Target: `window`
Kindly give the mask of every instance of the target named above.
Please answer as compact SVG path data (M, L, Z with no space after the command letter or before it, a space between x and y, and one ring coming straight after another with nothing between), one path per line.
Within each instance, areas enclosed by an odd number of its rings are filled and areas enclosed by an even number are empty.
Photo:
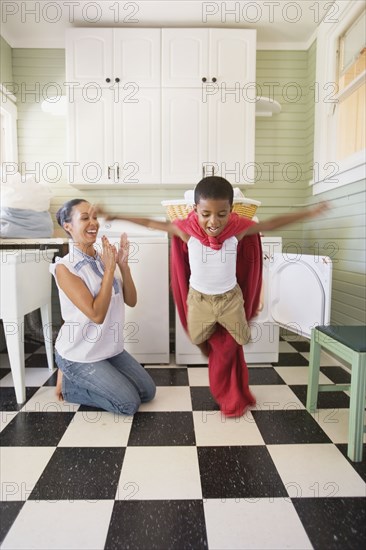
M366 85L365 81L366 61L365 32L366 25L365 10L339 39L338 62L338 86L337 127L337 160L342 160L365 148L365 107L366 99L365 95Z
M7 92L4 87L1 86L0 95L0 113L1 135L0 162L1 160L1 167L3 163L17 163L18 160L17 155L17 129L16 125L17 117L17 108L15 103L16 98Z
M365 178L365 84L366 80L365 15L364 2L335 2L338 17L330 21L325 18L318 28L317 53L316 88L319 93L315 100L314 173L313 190L315 194Z

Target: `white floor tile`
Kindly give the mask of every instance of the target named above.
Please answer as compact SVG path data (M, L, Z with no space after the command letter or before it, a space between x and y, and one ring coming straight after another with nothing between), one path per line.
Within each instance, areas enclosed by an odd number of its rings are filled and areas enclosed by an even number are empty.
M139 446L135 447L127 447L120 479L116 496L117 500L131 499L135 500L186 499L198 499L202 498L197 451L195 446L176 446L172 447L166 446L156 447Z
M80 412L76 412L73 418L58 445L60 447L125 447L127 444L132 424L132 417L114 414L109 412L95 411L84 411Z
M55 370L51 371L47 368L33 368L25 368L25 385L28 387L33 387L42 386L52 375ZM14 387L13 379L10 371L5 377L0 380L0 387Z
M209 386L209 382L208 367L197 367L195 368L189 368L187 369L188 373L189 381L190 386Z
M88 501L77 501L27 501L22 508L16 521L6 537L2 546L2 550L76 550L103 550L107 535L114 502L110 500Z
M297 353L297 350L289 343L285 341L280 341L279 344L279 353L291 353L289 352Z
M54 386L45 386L40 388L24 406L21 410L23 412L75 412L80 406L79 404L75 404L69 403L65 401L59 401L56 396Z
M291 389L286 385L282 385L251 385L251 389L256 399L257 403L254 410L266 411L270 410L272 411L285 410L304 409L304 406Z
M228 549L233 550L256 549L261 550L268 549L277 550L281 549L303 550L313 548L289 498L268 498L266 499L225 499L221 500L211 499L204 502L204 508L209 546L210 550L219 550Z
M322 350L321 349L320 366L342 366L346 365L346 363L342 364L339 360L334 357L333 357ZM310 357L310 352L302 352L301 355L303 355L308 362Z
M287 366L280 366L278 367L274 367L278 374L279 374L286 384L295 385L307 385L308 383L309 370L308 366L293 366L295 367ZM331 383L333 382L320 371L319 383Z
M264 445L263 439L249 410L244 416L237 418L227 418L219 411L194 411L193 416L196 439L197 446L258 445Z
M27 500L36 483L55 450L55 447L3 447L0 449L1 493L1 501L20 501Z
M290 497L338 497L365 496L366 484L339 450L332 444L292 444L290 445L267 445L268 449Z
M272 364L270 363L248 363L247 367L264 368L272 368Z
M0 414L0 432L7 426L18 413L18 411L1 411Z
M332 441L334 443L348 443L348 437L349 409L338 409L320 409L312 414L313 417ZM364 435L364 441L366 444L366 432ZM365 412L364 422L366 425L366 414Z
M189 387L175 386L158 386L156 392L155 398L150 402L141 404L139 408L139 412L170 411L192 411L192 405L190 391Z

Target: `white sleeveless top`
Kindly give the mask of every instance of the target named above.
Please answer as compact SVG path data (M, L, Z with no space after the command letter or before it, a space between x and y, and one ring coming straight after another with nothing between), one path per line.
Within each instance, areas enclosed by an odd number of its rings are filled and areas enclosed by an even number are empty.
M55 346L58 353L64 358L72 361L84 363L103 360L121 353L124 348L123 334L125 313L121 274L117 266L115 273L110 304L104 321L101 325L93 322L77 308L59 287L59 293L62 317L64 321L57 338ZM57 266L61 264L66 266L69 271L82 279L94 297L99 293L104 269L99 254L95 259L84 254L74 247L72 252L62 258L56 258L56 263L50 265L50 272L54 275L57 285L56 270Z
M199 240L191 236L188 241L188 251L191 274L190 279L190 286L200 292L211 295L218 294L222 294L234 288L237 283L236 274L236 265L238 240L234 236L225 240L220 250L215 250L202 244Z

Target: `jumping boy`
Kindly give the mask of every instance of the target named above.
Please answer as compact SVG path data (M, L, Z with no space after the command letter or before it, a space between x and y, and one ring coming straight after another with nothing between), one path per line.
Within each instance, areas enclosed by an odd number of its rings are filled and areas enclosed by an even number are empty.
M171 265L173 294L183 325L187 330L192 342L198 345L205 355L209 355L210 387L215 399L219 402L222 411L228 416L241 415L248 404L256 403L248 388L244 401L240 387L231 392L230 364L223 371L222 364L228 362L231 349L238 352L250 340L250 329L247 321L257 313L261 284L261 274L262 260L259 233L279 228L297 221L318 216L329 207L325 204L279 216L257 223L232 212L233 198L233 188L226 179L213 175L200 181L194 191L194 208L185 220L164 221L107 214L107 219L125 219L144 226L164 231L173 236ZM247 371L238 373L237 386L247 386ZM245 360L239 356L231 358L231 363L240 363L240 370L246 370ZM222 337L219 344L218 338L220 333ZM185 303L186 289L188 295ZM250 241L251 249L247 249ZM105 214L100 208L99 213ZM219 389L212 388L218 385Z

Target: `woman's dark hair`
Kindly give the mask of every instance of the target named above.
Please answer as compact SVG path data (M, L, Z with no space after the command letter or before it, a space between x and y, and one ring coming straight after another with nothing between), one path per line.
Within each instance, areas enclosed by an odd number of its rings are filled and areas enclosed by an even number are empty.
M63 224L71 221L73 207L83 202L89 202L84 199L82 199L76 198L78 199L73 199L64 203L56 213L56 218L59 225L64 229Z
M205 199L222 200L228 200L231 206L233 203L233 188L231 184L224 178L217 176L210 176L202 179L196 186L194 192L194 198L195 204L198 204L201 198Z

